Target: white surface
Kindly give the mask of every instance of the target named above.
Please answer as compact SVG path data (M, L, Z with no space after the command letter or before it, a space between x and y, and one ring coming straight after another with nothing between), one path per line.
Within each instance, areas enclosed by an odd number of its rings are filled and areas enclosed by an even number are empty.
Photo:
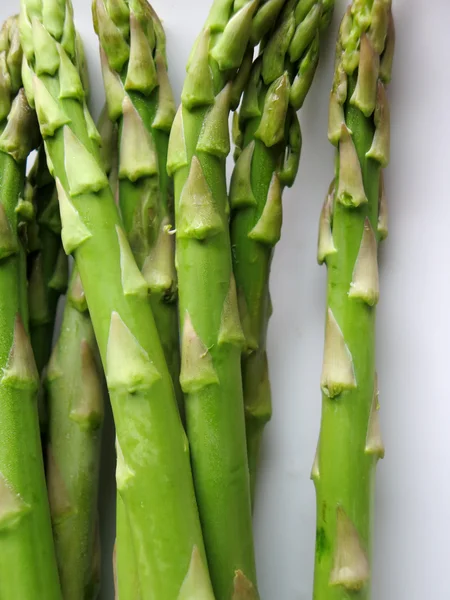
M450 287L450 191L449 41L450 4L446 0L393 0L397 31L397 44L393 82L389 91L392 113L392 159L385 178L390 210L390 236L383 246L381 262L381 298L378 311L378 357L382 425L387 453L378 467L373 600L446 600L450 597L448 540L450 536L450 470L447 459L450 449L450 411L447 376L450 368L450 317L448 294ZM296 187L285 194L283 235L273 262L272 289L274 312L270 325L269 348L274 410L273 419L266 432L255 514L255 530L260 591L263 600L307 600L311 598L315 523L315 494L309 475L316 444L320 414L319 381L322 357L326 269L316 266L316 235L320 208L333 170L333 151L326 138L328 93L331 84L335 33L347 1L337 0L333 27L323 48L321 63L314 84L300 116L303 133L303 155ZM153 5L164 21L167 34L170 72L177 97L180 93L188 52L206 17L211 0L153 0ZM97 42L91 26L90 0L73 0L77 22L88 49L96 114L102 103L103 94L97 55ZM111 543L113 522L113 448L111 434L105 441L109 468L102 481L102 529ZM104 546L104 576L110 577L110 547ZM11 3L1 2L0 16L3 20L11 10ZM105 587L101 598L112 600L113 592Z

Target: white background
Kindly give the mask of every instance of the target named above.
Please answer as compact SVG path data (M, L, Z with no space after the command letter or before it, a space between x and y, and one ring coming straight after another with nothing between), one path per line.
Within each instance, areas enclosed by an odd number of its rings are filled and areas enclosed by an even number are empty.
M450 3L446 0L393 0L397 39L393 81L389 90L391 105L392 155L386 178L390 217L390 234L381 251L381 296L378 310L377 347L382 425L387 457L377 466L376 519L372 600L448 600L450 596L450 470L448 458L450 454L450 298L450 36ZM260 592L263 600L311 600L315 521L315 493L309 476L318 434L321 401L319 387L322 354L326 269L316 266L317 217L333 171L333 151L326 137L328 92L331 84L336 31L347 1L337 0L333 24L322 50L321 65L300 117L303 133L303 153L297 183L284 197L284 221L282 239L276 250L271 282L274 310L268 339L274 410L273 419L266 431L255 515L255 533ZM188 52L208 13L211 0L153 0L153 5L163 20L167 35L170 73L177 98L180 94ZM105 468L102 479L100 507L104 540L104 578L110 579L110 544L112 539L114 494L113 487L114 451L111 432L105 434ZM85 41L89 57L95 116L104 101L96 41L91 22L90 0L73 0L78 28ZM0 16L3 21L13 9L10 2L0 2ZM113 592L109 582L104 587L102 599L112 600Z

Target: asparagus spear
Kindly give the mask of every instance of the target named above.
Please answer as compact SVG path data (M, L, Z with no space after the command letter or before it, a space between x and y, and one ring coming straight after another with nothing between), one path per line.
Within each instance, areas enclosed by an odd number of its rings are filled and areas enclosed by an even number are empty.
M50 358L58 301L67 288L68 276L68 260L61 243L61 224L56 190L53 179L47 168L44 149L41 145L31 171L26 179L23 206L33 209L27 223L27 245L28 299L30 330L30 339L39 375L41 376ZM48 409L42 386L40 386L38 397L38 410L42 442L45 447L48 425Z
M228 119L232 97L239 97L247 76L253 53L252 47L267 30L284 2L270 0L259 7L259 1L226 1L216 0L213 4L206 25L198 37L189 62L182 94L182 104L175 118L169 143L168 162L169 175L174 175L178 280L182 359L180 381L185 397L186 420L197 496L214 590L218 600L233 598L257 598L247 457L246 450L240 358L244 339L240 323L232 267L228 224L225 161L230 149ZM239 68L234 86L230 83Z
M340 600L351 596L361 600L370 598L370 575L374 477L377 460L385 454L380 433L378 395L375 365L375 306L379 297L377 250L378 241L386 235L384 202L380 182L381 170L389 162L389 112L385 86L390 79L394 44L394 32L390 0L355 0L344 16L339 33L334 80L330 98L329 139L337 148L336 177L325 202L320 223L318 258L328 266L328 285L324 359L321 381L323 396L321 431L312 473L317 495L317 527L314 598L318 600Z
M124 68L115 71L110 67L111 55L116 49L104 32L112 15L112 6L107 4L95 9L97 31L101 44L100 48L107 101L108 115L104 115L103 122L107 126L105 116L119 125L120 136L118 158L118 200L125 231L138 266L149 286L151 306L174 386L179 408L182 414L182 394L179 382L180 362L178 342L178 320L176 300L176 277L174 261L174 239L170 231L173 220L173 194L172 183L167 174L166 167L169 134L175 112L175 106L166 68L165 35L158 18L146 1L136 1L131 12L125 3L122 8L123 12L123 38L128 48L128 61ZM115 564L117 573L116 582L117 594L122 600L139 598L139 587L133 554L127 549L130 545L128 524L122 501L118 497L117 508L117 524ZM108 84L112 77L121 78L126 95L118 101L113 89ZM135 71L138 57L140 62L139 71Z
M141 600L136 563L136 558L133 546L129 524L123 501L118 493L116 504L116 541L114 545L113 563L115 594L122 600ZM118 124L110 120L106 104L100 116L98 125L101 138L101 153L105 170L108 175L111 189L117 200L118 194ZM120 577L117 575L120 570Z
M334 7L334 0L289 0L264 45L263 53L255 60L244 95L239 117L235 116L236 163L232 177L230 192L231 220L230 226L234 273L236 280L241 318L246 339L245 351L242 358L242 369L248 457L253 500L262 433L265 425L271 416L271 397L266 349L267 326L271 311L269 291L269 275L274 246L280 238L282 219L282 193L284 186L292 186L296 176L301 152L301 133L296 111L300 109L312 82L319 58L319 32L329 24Z
M56 186L47 166L44 146L41 145L32 169L27 178L26 184L25 201L29 200L33 205L36 218L28 224L28 271L29 275L28 298L30 317L30 338L39 374L41 375L49 360L51 353L56 315L59 297L66 292L69 272L68 258L61 243L61 225ZM42 440L44 445L48 424L48 409L42 387L38 396L38 407ZM80 37L76 36L77 52L77 64L86 92L88 92L88 75L83 46Z
M44 150L42 146L39 151L33 168L28 177L26 187L29 191L24 194L33 203L36 213L36 219L29 226L30 253L28 259L29 282L28 291L28 297L30 324L30 338L38 370L41 374L51 355L52 342L58 299L67 290L68 270L68 262L62 246L60 237L61 225L57 196L54 182L47 168Z
M178 404L182 408L182 395L179 383L180 364L178 343L177 288L174 261L174 237L170 232L173 222L173 185L166 172L167 150L170 130L176 110L167 73L165 49L165 34L157 16L145 0L134 0L130 5L123 3L120 8L122 14L115 16L116 6L99 0L94 0L97 33L100 39L102 64L109 117L119 125L119 205L125 231L138 266L148 284L152 310L175 388ZM122 44L127 55L125 65L118 69L114 59L118 43L107 35L108 27L114 16L121 21ZM123 82L120 99L109 82L112 78Z
M53 332L59 296L66 292L68 280L68 260L61 243L61 225L56 188L47 166L44 147L41 145L33 167L28 176L26 187L29 191L24 196L33 203L37 218L29 227L29 235L31 243L30 254L28 262L29 278L28 298L30 314L30 336L37 367L40 375L48 362L52 349ZM77 64L85 91L88 92L88 71L81 39L77 34L76 38L77 56Z
M44 5L33 0L23 0L21 15L21 38L26 58L24 69L28 98L35 103L41 132L44 138L48 165L57 185L62 222L62 242L67 253L73 253L83 286L102 360L115 419L117 439L117 485L127 513L138 569L142 598L176 599L187 581L197 580L199 594L212 598L189 461L189 450L177 408L170 376L147 297L147 284L136 266L122 226L106 174L100 162L99 136L84 102L84 93L75 63L76 49L71 1L47 0ZM108 20L108 34L114 37L119 30L113 20ZM118 42L116 60L126 60Z
M49 413L47 460L47 478L57 558L63 595L65 599L96 598L95 588L88 597L86 591L91 582L94 545L97 521L97 505L99 458L103 412L103 399L102 380L94 335L80 278L74 268L68 293L60 333L47 371L46 384Z
M20 76L21 56L17 18L7 20L0 33L0 279L1 294L0 307L0 370L2 374L0 384L0 509L0 598L42 598L57 600L61 598L52 535L40 442L36 397L39 379L28 335L28 316L26 306L26 283L25 254L18 236L18 202L24 186L26 157L34 146L37 130L35 117L26 100Z

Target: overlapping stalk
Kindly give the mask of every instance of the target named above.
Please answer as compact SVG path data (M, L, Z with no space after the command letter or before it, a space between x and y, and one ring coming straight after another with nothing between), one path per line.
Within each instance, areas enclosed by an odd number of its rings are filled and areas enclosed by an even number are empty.
M301 147L301 132L296 113L301 107L312 83L319 56L320 31L328 26L334 7L334 0L290 0L286 4L270 35L265 41L263 52L254 62L239 113L235 118L236 163L231 182L230 193L231 221L230 227L234 269L241 317L246 343L242 359L242 368L248 457L253 500L258 461L263 430L272 413L266 346L267 327L271 311L269 288L269 276L274 247L280 238L282 222L282 193L284 187L293 185L298 169Z
M115 124L119 132L118 148L113 150L117 157L118 179L117 197L125 231L138 266L148 284L152 311L174 386L179 407L182 412L182 394L179 382L180 360L178 335L177 290L174 257L174 237L170 231L174 223L172 182L168 177L166 168L169 133L176 110L168 77L165 48L165 34L157 16L145 0L123 4L121 16L116 16L112 5L99 0L94 2L95 27L100 40L100 49L110 125ZM129 549L128 525L123 505L119 497L117 505L116 565L117 577L116 585L119 598L134 600L140 595L134 558ZM114 17L120 21L124 52L129 51L124 65L120 70L114 60L118 42L106 35ZM114 80L121 80L123 87L111 85Z
M91 589L94 558L94 545L97 523L97 502L101 428L103 417L103 400L102 377L95 339L80 278L74 268L68 293L60 333L46 375L46 387L49 415L47 458L47 479L56 551L62 590L64 599L95 598L97 589Z
M49 173L47 168L44 149L41 147L32 170L27 179L25 200L32 203L35 213L35 218L28 226L29 255L28 260L29 281L28 294L30 329L30 338L38 370L41 374L50 357L57 306L60 295L66 293L68 278L68 261L61 243L61 224L56 190L53 179Z
M46 472L56 553L62 591L65 599L95 599L99 589L100 548L97 539L97 503L99 459L103 405L102 376L99 369L100 361L80 279L74 268L71 286L66 298L62 323L57 342L45 375L45 391L42 395L46 415L44 442L47 457ZM28 237L31 253L29 257L29 293L31 342L41 370L47 365L51 348L58 296L67 289L68 259L61 242L61 222L55 183L48 170L44 148L42 144L27 182L28 194L38 215L28 227ZM85 72L83 59L77 66ZM82 48L79 40L78 51Z
M139 582L135 555L128 520L123 501L118 493L116 504L116 540L114 545L113 558L114 583L116 596L122 600L140 600ZM106 106L102 109L98 124L99 132L102 140L101 145L101 154L104 167L109 179L111 190L118 201L118 125L110 120Z
M269 28L285 2L278 0L265 2L234 0L216 0L213 4L206 25L198 37L190 58L182 94L182 104L174 120L168 152L168 171L174 175L178 280L182 362L180 379L185 398L186 419L197 496L214 590L217 600L232 598L257 598L244 418L240 359L244 338L239 317L235 285L232 268L225 169L225 160L230 150L228 119L231 106L238 101L247 78L253 55L253 46Z
M32 203L35 213L35 218L28 226L29 255L28 262L29 281L28 294L30 329L30 337L38 371L41 374L49 359L52 349L53 334L57 307L59 297L66 292L68 281L68 260L61 243L61 223L56 188L47 166L44 147L41 146L32 169L27 178L25 200ZM77 57L77 68L79 69L84 88L88 93L88 72L81 38L76 35Z
M27 247L28 299L30 334L30 339L39 375L41 376L48 363L51 353L58 301L61 295L66 292L68 280L68 259L61 244L61 223L55 183L47 168L44 148L41 146L25 184L23 203L23 209L29 212L27 223ZM42 442L45 447L48 424L48 409L42 385L38 394L38 409Z
M2 293L0 303L0 372L0 533L0 598L46 598L50 600L59 600L61 596L55 557L40 441L36 397L39 384L39 378L28 334L28 313L27 308L25 254L18 232L19 221L17 208L24 184L26 159L37 140L36 119L25 98L20 75L22 57L16 18L7 20L0 33L0 286Z
M390 0L355 0L345 15L340 28L333 86L330 98L329 139L337 148L336 173L321 214L318 253L319 262L326 262L328 269L328 284L324 358L321 382L323 400L320 438L312 473L317 495L317 530L314 593L315 600L342 600L350 597L365 600L370 598L370 575L375 465L385 452L380 433L378 395L375 361L375 307L379 296L377 243L387 235L385 198L381 182L381 171L389 162L389 111L385 86L390 81L394 44L394 30Z
M95 26L100 39L102 64L109 117L119 125L118 175L119 179L118 199L125 231L138 266L148 284L151 306L174 385L180 409L183 403L179 381L180 365L178 336L177 289L174 256L174 237L171 232L173 224L173 186L166 169L169 134L176 110L168 77L165 47L165 34L157 16L145 0L121 3L119 10L115 5L99 0L94 0ZM118 23L117 34L122 36L120 42L107 34L115 17ZM118 44L123 54L117 63ZM124 85L118 87L112 84L119 81Z
M133 258L105 172L100 162L99 136L87 109L82 85L75 65L76 50L71 2L23 0L21 15L21 38L27 61L23 69L29 99L35 104L46 151L48 167L56 179L62 223L62 242L67 253L73 253L82 282L105 372L115 420L117 439L117 485L127 513L137 565L142 599L169 600L182 597L195 579L197 593L212 599L189 461L189 449L178 412L171 380L148 300L148 287ZM114 22L108 20L108 35L122 39L122 35ZM118 57L124 46L117 43Z

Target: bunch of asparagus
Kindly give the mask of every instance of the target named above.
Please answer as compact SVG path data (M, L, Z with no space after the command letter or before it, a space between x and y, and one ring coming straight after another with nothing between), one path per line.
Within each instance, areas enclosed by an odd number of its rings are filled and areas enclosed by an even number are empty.
M22 51L20 44L17 18L10 18L3 26L0 33L0 179L1 184L0 205L0 274L2 294L0 304L0 354L1 368L0 391L0 535L1 550L0 571L0 598L30 598L38 596L56 600L61 598L55 557L40 440L37 404L39 377L29 337L29 314L27 298L27 277L24 232L25 219L31 217L32 205L23 198L27 154L38 144L38 130L35 116L26 99L21 78Z
M97 127L89 111L87 64L70 0L22 0L20 16L9 19L0 32L0 278L7 293L0 298L0 438L0 512L0 599L97 599L100 585L100 550L97 507L100 445L105 401L111 401L116 431L117 526L114 559L116 596L122 600L258 600L251 513L263 427L272 415L266 341L270 309L269 278L274 247L281 235L283 189L294 184L300 159L301 131L297 115L311 86L319 59L320 38L331 21L335 0L214 0L208 18L192 49L178 111L170 86L163 25L147 0L93 0L93 24L98 37L106 102ZM389 116L384 86L390 78L394 36L389 0L354 0L341 26L330 109L329 138L338 148L337 171L320 218L319 260L330 267L326 340L322 387L324 394L322 429L313 473L318 505L315 599L339 599L355 591L368 598L372 468L384 451L380 440L374 356L374 306L378 298L377 242L386 235L386 213L381 171L389 159ZM229 120L232 111L235 166L227 189L226 159L231 150ZM61 327L55 328L58 300L65 293ZM38 147L34 165L26 177L27 157Z

